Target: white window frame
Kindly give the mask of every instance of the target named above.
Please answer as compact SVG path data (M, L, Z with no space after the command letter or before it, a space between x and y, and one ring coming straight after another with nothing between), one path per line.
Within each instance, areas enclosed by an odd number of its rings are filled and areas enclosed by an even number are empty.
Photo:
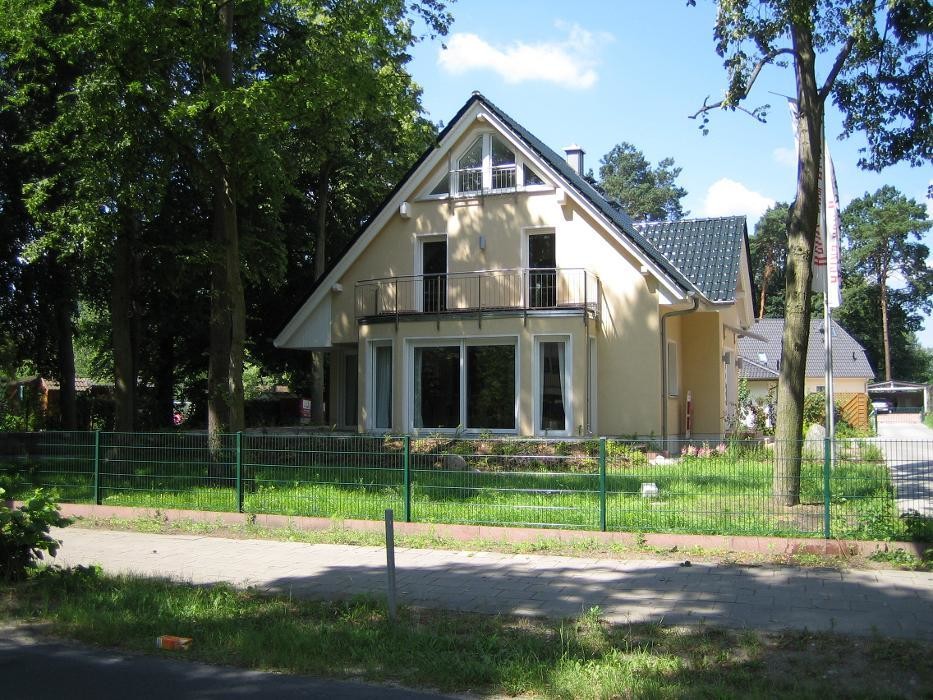
M680 378L678 345L676 341L671 340L667 340L667 346L665 356L665 365L664 370L667 374L667 394L669 398L680 397L680 389L679 382Z
M457 156L445 162L446 175L448 179L448 194L430 194L439 182L438 178L431 178L419 198L423 200L443 200L449 198L465 198L474 197L479 194L491 194L516 191L533 192L551 191L555 187L548 183L541 170L526 158L512 142L502 136L499 132L490 130L474 133L464 148L458 152ZM492 189L492 137L496 137L513 152L515 159L515 187ZM455 175L459 170L459 161L463 156L475 143L478 138L482 140L482 191L473 190L461 192L459 188L459 178ZM545 183L526 186L524 182L524 169L526 165L538 174ZM444 177L444 170L439 175Z
M532 384L533 398L533 412L532 419L534 436L552 437L572 436L574 423L573 404L573 385L572 381L573 371L572 336L567 334L542 334L533 336ZM540 378L541 371L540 354L540 347L542 343L551 343L553 342L564 342L564 382L565 392L564 399L565 427L563 431L541 429L538 420L542 409L541 392L542 388Z
M366 430L373 432L384 432L393 430L396 393L397 389L395 341L390 339L372 339L366 341L366 373L365 377L366 385ZM380 347L389 347L392 352L392 399L390 403L390 426L375 426L376 407L375 384L375 365L376 349Z
M429 337L407 338L406 343L404 381L406 424L408 432L416 434L420 431L442 434L454 434L458 432L473 434L485 433L505 435L515 435L519 433L520 419L519 411L520 401L520 344L518 335L484 335L482 336L435 338ZM512 345L515 350L515 382L514 429L495 429L466 426L468 392L467 390L466 349L471 346L488 346L491 345ZM416 348L431 347L448 347L457 346L460 352L459 375L460 403L459 412L461 423L457 428L415 427L414 422L415 409L414 382L414 354Z

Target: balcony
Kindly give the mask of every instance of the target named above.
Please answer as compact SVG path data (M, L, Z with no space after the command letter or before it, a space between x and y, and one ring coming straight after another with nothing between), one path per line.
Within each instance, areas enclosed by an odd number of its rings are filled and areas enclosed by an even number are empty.
M356 319L361 322L397 321L401 319L429 315L474 315L481 319L484 315L521 314L558 314L575 313L587 318L599 318L600 281L594 273L579 268L520 268L513 269L396 277L359 281L355 289Z

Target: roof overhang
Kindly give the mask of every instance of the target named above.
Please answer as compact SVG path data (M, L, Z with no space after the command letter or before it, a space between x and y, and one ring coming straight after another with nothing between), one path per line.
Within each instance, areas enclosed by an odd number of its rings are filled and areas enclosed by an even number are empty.
M724 327L733 332L739 337L747 337L762 342L766 342L769 340L762 335L752 332L751 330L745 329L727 324L723 323Z

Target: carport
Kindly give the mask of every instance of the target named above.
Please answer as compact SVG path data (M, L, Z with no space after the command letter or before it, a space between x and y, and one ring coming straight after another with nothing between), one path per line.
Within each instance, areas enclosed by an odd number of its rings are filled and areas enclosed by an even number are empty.
M892 380L868 385L867 390L870 400L886 399L892 404L893 410L886 418L883 413L878 419L895 420L899 417L903 420L920 420L929 410L931 385Z

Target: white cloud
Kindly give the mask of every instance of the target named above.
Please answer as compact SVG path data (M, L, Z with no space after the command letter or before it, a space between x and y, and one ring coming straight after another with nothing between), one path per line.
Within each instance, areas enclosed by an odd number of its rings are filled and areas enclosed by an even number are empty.
M741 183L727 178L721 178L708 188L703 207L703 215L711 217L733 215L747 215L750 230L757 220L767 209L775 204L775 200L749 189Z
M446 49L441 49L438 56L438 64L446 72L457 75L479 70L492 70L508 83L515 84L527 81L543 81L574 89L588 89L598 81L596 54L601 47L614 39L610 34L590 32L575 24L569 25L558 21L555 26L567 34L566 38L560 41L529 43L518 41L502 47L495 47L474 33L455 33L449 38Z
M785 166L796 166L798 161L796 152L792 149L784 147L776 147L772 153L773 159L778 163Z

